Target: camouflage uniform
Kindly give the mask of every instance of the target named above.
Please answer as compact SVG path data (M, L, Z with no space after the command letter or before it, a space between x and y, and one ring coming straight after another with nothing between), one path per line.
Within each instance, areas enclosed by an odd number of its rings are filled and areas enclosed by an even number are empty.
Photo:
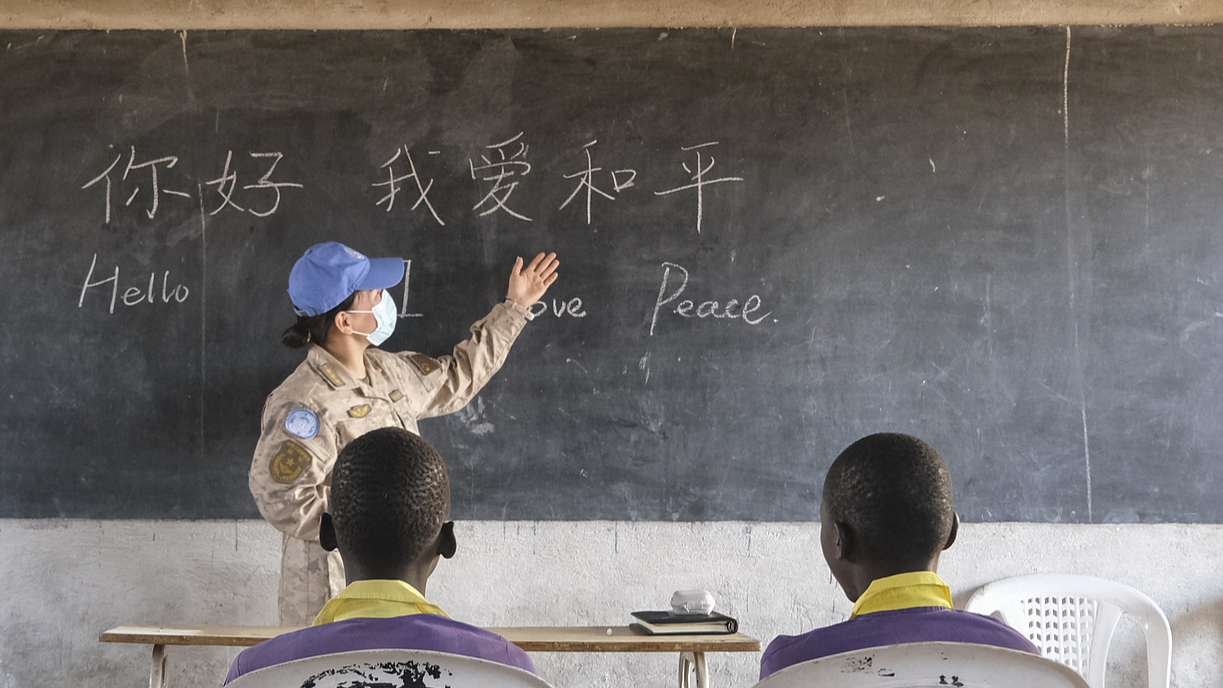
M501 366L526 321L523 313L507 304L498 304L487 317L471 326L472 337L456 346L452 355L435 359L414 352L392 353L371 347L365 351L368 380L355 380L347 369L320 346L311 346L306 359L267 399L262 416L262 429L249 474L249 486L264 518L283 533L282 566L279 594L280 624L286 626L309 625L328 599L345 587L345 574L338 552L325 552L318 543L320 515L327 509L332 468L339 451L351 440L377 427L398 426L418 434L417 419L445 415L463 408Z

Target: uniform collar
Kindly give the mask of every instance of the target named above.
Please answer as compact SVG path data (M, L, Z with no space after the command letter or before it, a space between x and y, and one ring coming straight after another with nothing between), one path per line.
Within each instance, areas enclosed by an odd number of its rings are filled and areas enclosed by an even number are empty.
M364 391L368 391L367 384L354 378L348 369L321 346L313 343L307 355L307 361L311 368L327 383L334 389L358 388ZM363 354L367 370L367 375L372 375L371 370L383 370L368 353L374 349L371 347Z
M326 603L311 625L317 625L354 618L389 618L422 613L435 614L450 618L441 608L431 604L412 585L400 580L379 579L355 581Z
M900 574L874 580L855 603L851 617L876 612L921 607L935 607L954 608L949 588L935 572L920 571Z
M307 361L313 370L327 383L334 389L341 389L356 386L356 381L348 370L336 359L321 346L313 344L308 352Z

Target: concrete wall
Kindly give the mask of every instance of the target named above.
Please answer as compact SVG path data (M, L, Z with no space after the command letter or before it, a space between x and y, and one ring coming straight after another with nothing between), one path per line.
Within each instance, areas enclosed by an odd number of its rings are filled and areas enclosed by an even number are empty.
M582 0L351 0L337 2L330 0L5 0L0 5L0 26L15 28L155 28L182 29L257 28L352 29L652 26L761 26L1170 24L1223 22L1223 0L1061 0L826 0L819 2L796 2L792 0L690 0L589 2Z
M844 620L851 608L823 565L814 524L543 522L467 522L459 524L460 555L439 565L428 590L429 597L459 619L484 625L624 625L630 610L663 607L674 589L699 587L713 590L721 609L740 618L744 632L764 640ZM279 537L262 522L40 521L0 520L0 579L7 583L0 607L0 688L60 685L133 688L147 682L149 647L98 643L97 636L108 628L128 622L274 625ZM1223 526L1076 526L1033 524L966 524L955 547L945 554L941 570L961 606L975 588L997 578L1032 572L1078 572L1110 578L1141 588L1158 602L1171 620L1174 640L1173 686L1216 686L1223 659L1223 580L1220 576ZM677 658L671 655L571 655L535 653L539 674L559 688L590 686L674 687ZM215 687L221 682L237 649L170 647L174 688ZM1136 627L1124 621L1112 653L1110 687L1145 686L1144 650ZM713 655L710 665L717 688L753 685L759 656Z

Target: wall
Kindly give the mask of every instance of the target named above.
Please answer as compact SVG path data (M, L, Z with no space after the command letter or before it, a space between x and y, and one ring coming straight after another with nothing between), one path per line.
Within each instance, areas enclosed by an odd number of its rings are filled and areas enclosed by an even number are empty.
M596 3L573 0L504 0L495 3L472 0L252 0L6 0L0 7L0 26L12 28L136 28L201 29L248 28L357 29L648 26L782 26L1154 24L1214 23L1223 20L1223 0L1171 0L1163 3L1140 0L987 0L829 0L820 2L709 0L668 0L660 3L629 0Z
M632 609L664 607L674 588L710 588L723 610L740 618L745 633L765 640L846 619L851 606L831 580L820 554L816 526L807 524L547 522L466 522L459 524L460 554L440 565L427 593L456 618L484 625L623 625ZM274 625L279 537L270 527L258 522L46 521L0 521L0 576L9 592L0 598L0 688L49 685L138 686L147 681L149 647L98 643L103 630L128 622ZM1077 526L1034 524L965 524L958 543L944 555L941 570L961 606L976 587L998 578L1022 573L1056 571L1099 575L1140 587L1163 608L1171 621L1174 641L1173 686L1214 686L1223 660L1223 580L1218 576L1223 526ZM673 687L677 658L672 655L572 655L535 653L539 674L558 687ZM214 687L220 683L237 649L170 647L174 688ZM1146 686L1140 632L1124 620L1112 653L1110 687ZM712 655L713 685L725 688L754 684L760 655Z

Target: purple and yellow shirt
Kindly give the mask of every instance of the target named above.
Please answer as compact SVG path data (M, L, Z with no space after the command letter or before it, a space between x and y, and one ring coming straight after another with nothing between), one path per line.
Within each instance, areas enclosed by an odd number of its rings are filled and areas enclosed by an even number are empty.
M992 617L954 609L949 588L934 572L912 572L874 580L856 602L850 620L795 636L779 636L770 643L761 659L760 679L788 666L831 655L866 648L905 643L940 641L984 644L1040 654L1035 645L1015 629Z
M494 661L534 672L533 663L526 653L503 637L478 627L450 619L439 607L431 604L411 585L399 580L368 580L353 582L326 604L310 627L270 639L241 652L232 664L225 683L254 670L298 659L332 653L373 649L412 649L444 652Z

